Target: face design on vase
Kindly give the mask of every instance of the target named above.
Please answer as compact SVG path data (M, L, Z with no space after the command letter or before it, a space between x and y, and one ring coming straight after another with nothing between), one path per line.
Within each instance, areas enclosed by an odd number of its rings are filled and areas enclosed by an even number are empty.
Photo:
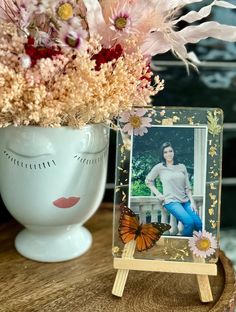
M19 129L12 127L3 133L0 145L1 147L1 170L0 185L2 197L7 207L16 219L21 222L18 211L23 212L25 218L30 225L35 214L43 221L47 220L48 224L53 224L63 217L62 224L84 222L97 208L102 198L106 179L106 171L108 144L108 130L105 126L99 125L95 127L88 126L80 130L67 129L63 128L54 129L26 127ZM85 211L88 207L92 208L90 212ZM27 211L30 206L32 211Z
M174 158L174 151L172 147L171 146L167 146L169 147L164 148L163 152L163 156L167 163L172 163Z
M58 199L53 202L53 204L55 207L62 208L71 208L75 206L80 200L80 197L70 197L68 198L62 197Z

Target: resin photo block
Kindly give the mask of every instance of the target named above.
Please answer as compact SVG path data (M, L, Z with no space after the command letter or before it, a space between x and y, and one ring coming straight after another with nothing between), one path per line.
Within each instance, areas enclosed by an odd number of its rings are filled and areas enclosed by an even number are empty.
M220 214L222 149L223 114L220 109L202 108L153 107L151 108L135 108L132 112L123 113L119 118L118 124L116 170L116 182L114 212L113 243L113 257L122 257L124 246L134 239L137 245L133 258L195 262L198 257L200 262L215 263L218 257Z

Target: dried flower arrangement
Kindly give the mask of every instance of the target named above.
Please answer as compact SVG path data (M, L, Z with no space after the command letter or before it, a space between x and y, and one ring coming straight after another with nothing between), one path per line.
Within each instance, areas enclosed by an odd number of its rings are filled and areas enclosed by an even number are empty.
M171 50L188 65L194 60L193 54L187 52L186 43L195 43L209 36L230 41L236 41L236 27L223 25L216 22L206 22L199 25L188 26L178 32L177 23L183 21L190 23L196 22L209 15L213 6L236 9L236 6L225 1L215 0L197 12L193 11L181 16L180 11L186 5L203 0L59 0L0 0L0 126L4 127L11 124L18 125L59 126L67 125L77 127L90 123L97 123L110 120L120 112L128 110L135 106L144 106L150 103L150 97L156 94L163 89L163 81L156 77L151 80L152 74L150 64L151 56Z

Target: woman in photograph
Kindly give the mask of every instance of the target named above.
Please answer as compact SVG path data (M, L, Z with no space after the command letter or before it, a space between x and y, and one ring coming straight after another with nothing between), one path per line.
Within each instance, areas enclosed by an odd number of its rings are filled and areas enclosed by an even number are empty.
M182 222L184 227L182 235L185 236L192 236L193 230L202 231L202 222L198 214L195 203L192 196L191 186L189 180L188 174L185 165L177 162L175 158L174 150L170 142L165 142L161 148L161 157L162 161L153 167L146 178L146 184L157 197L161 201L168 212L175 216L177 220ZM158 176L163 186L163 194L159 192L155 186L154 181Z

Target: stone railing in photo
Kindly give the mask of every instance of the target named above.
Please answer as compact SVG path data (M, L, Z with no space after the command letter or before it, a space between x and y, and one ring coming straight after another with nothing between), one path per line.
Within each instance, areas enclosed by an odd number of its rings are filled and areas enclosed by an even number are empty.
M159 222L164 223L170 223L171 227L170 231L166 232L166 234L173 235L181 235L183 228L183 224L177 221L176 218L165 209L160 201L154 196L134 196L130 198L130 204L131 208L138 217L141 223ZM200 217L202 216L203 196L199 196L193 195Z

